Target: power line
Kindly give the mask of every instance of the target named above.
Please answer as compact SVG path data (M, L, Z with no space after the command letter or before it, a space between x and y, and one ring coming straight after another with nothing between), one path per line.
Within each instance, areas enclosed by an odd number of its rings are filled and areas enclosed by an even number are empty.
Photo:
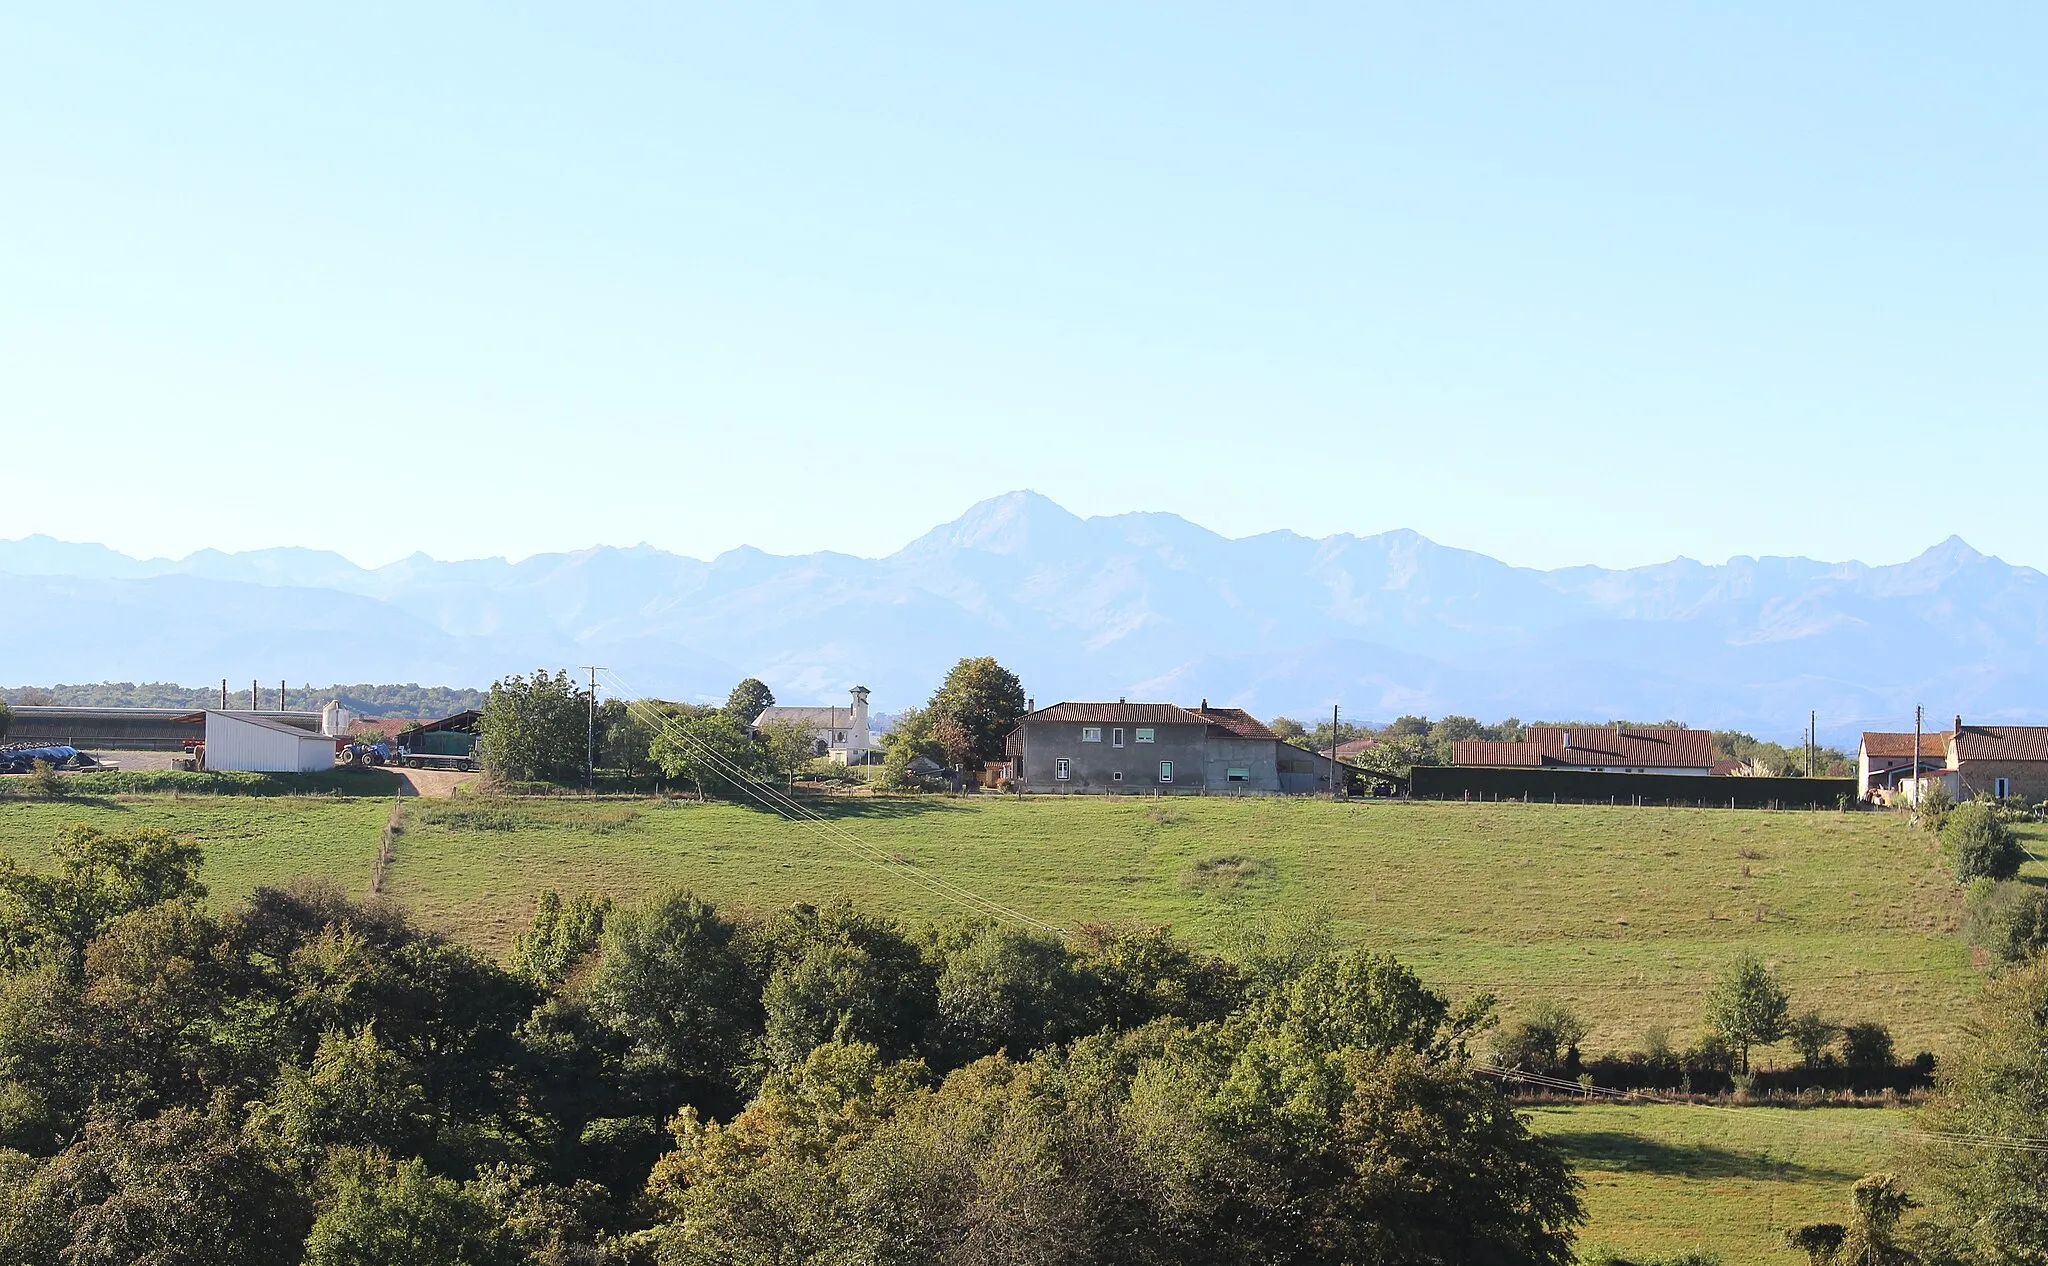
M882 869L899 872L940 898L987 917L1028 926L1064 937L1065 930L1005 905L870 844L782 792L757 779L731 759L689 733L674 716L663 714L642 698L638 698L618 674L605 670L619 696L630 701L625 705L659 732L681 742L750 798L793 823L820 827L831 844Z

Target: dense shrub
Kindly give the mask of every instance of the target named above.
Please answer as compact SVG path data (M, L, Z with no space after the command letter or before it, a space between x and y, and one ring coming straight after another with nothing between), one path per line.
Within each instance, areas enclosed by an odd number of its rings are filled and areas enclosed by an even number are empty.
M1949 813L1941 832L1943 843L1953 854L1955 874L1962 883L1981 878L2005 880L2017 874L2025 854L2009 827L2000 820L1990 803L1974 801L1958 807Z
M333 1266L409 1263L539 1266L825 1261L920 1266L987 1260L1146 1265L1427 1261L1568 1266L1581 1207L1569 1166L1466 1061L1492 1000L1454 1006L1389 956L1334 950L1317 923L1269 932L1247 968L1193 950L1160 928L1085 928L1066 939L971 921L912 929L845 904L740 918L678 891L625 911L545 893L505 969L420 928L393 906L357 903L330 889L263 890L217 914L202 901L197 848L154 829L114 835L74 828L53 842L51 871L0 870L0 1135L0 1261ZM1532 1013L1567 1050L1582 1025L1552 1007Z
M2048 945L2048 890L2029 887L2017 891L1998 908L1996 921L1983 939L2002 962L2015 963L2030 959Z

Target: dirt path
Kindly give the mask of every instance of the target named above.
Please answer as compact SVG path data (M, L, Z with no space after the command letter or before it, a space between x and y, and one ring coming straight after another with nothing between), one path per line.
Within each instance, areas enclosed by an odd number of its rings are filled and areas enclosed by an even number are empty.
M479 774L450 770L412 769L401 767L388 767L389 771L407 785L400 795L436 798L445 798L454 795L457 787L463 783L476 780Z

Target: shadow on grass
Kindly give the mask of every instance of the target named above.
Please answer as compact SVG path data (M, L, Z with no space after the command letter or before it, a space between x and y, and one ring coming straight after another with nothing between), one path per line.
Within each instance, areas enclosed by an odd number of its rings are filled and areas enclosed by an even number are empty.
M105 795L67 793L58 795L10 794L0 795L0 804L23 803L78 806L118 813L132 811L128 805Z
M1642 1173L1696 1179L1745 1179L1783 1182L1852 1184L1861 1174L1801 1164L1753 1152L1738 1151L1707 1144L1672 1144L1618 1131L1574 1130L1548 1135L1576 1168L1625 1173Z

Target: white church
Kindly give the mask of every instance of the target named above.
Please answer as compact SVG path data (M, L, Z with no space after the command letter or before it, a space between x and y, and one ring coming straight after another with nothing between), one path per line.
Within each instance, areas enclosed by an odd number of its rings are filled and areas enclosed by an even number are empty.
M852 707L794 707L777 705L766 708L751 722L755 731L772 724L797 725L811 729L814 734L814 754L840 764L863 765L870 763L870 754L874 749L869 723L868 707L869 691L865 686L856 686L851 690Z

